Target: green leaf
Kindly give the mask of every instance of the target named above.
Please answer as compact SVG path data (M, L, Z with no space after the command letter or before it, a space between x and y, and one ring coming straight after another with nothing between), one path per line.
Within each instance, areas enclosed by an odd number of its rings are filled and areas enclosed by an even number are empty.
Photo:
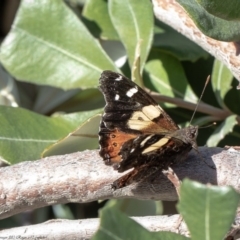
M223 63L218 60L215 60L211 79L213 90L215 94L217 100L219 104L222 108L228 109L225 104L224 101L224 99L229 90L233 87L231 85L233 78L233 76L231 72Z
M81 90L76 94L72 97L70 99L66 100L60 105L55 108L54 111L66 112L70 112L89 111L95 109L102 108L103 104L104 106L104 101L103 97L101 93L98 89L84 89L86 90ZM54 99L54 103L58 100Z
M63 88L63 89L96 87L101 73L103 69L118 70L103 50L98 42L92 36L86 28L73 12L65 5L64 1L54 0L50 1L46 0L39 0L33 1L27 0L23 0L20 7L11 30L5 39L1 47L1 61L7 70L13 74L18 79L38 84L44 84Z
M201 31L206 35L217 40L222 41L238 41L240 38L240 22L238 21L227 21L223 19L214 16L209 13L195 0L177 0L185 9L196 25L199 29Z
M240 13L239 8L240 10L240 4L239 0L233 0L229 1L221 0L197 0L200 5L208 12L211 14L220 18L222 18L229 21L236 20L240 20Z
M55 142L66 135L75 128L79 124L80 120L76 119L76 114L70 114L69 116L61 117L45 117L41 115L34 113L24 109L18 108L6 107L0 106L0 120L1 124L0 149L0 155L1 159L6 161L7 163L12 164L23 161L28 160L34 160L39 159L44 148L51 144Z
M209 240L213 239L218 240L224 239L225 234L226 234L234 220L235 215L239 200L239 195L230 187L219 187L207 185L208 186L195 182L186 179L181 186L180 193L180 201L178 205L178 208L184 219L187 225L191 235L191 240L203 240L201 239Z
M90 111L89 113L91 114L95 113L93 117L83 122L78 128L59 141L48 147L43 151L42 156L43 157L66 154L74 152L81 151L88 149L94 149L98 148L98 137L99 125L101 117L101 114L99 114L95 115L99 110L95 111ZM88 118L89 118L89 114L88 113Z
M137 44L141 43L140 55L141 61L140 68L142 72L142 70L147 58L149 52L151 47L153 35L153 14L152 5L150 1L140 0L139 1L133 0L111 0L109 3L109 9L110 17L116 30L118 33L120 38L126 49L129 60L129 63L132 68L136 55L137 48Z
M113 199L109 200L105 206L114 207L121 211L130 216L151 216L156 215L156 206L155 201L151 200L145 200L131 199L125 198L127 199Z
M62 114L56 113L51 117L54 118L55 118L60 121L65 123L66 125L71 127L71 130L73 130L81 124L83 124L89 120L89 119L98 114L101 112L102 112L102 108L100 109L92 110L88 111L78 112L67 114Z
M50 113L54 112L59 106L59 105L63 104L74 96L81 90L77 89L73 89L66 91L62 89L49 86L39 86L35 89L37 89L37 93L33 103L30 104L33 105L31 109L35 112L40 113L44 115L48 115Z
M35 160L40 158L43 150L48 146L56 142L61 138L62 138L75 129L81 122L85 122L89 117L99 112L99 110L55 116L50 118L29 111L24 109L7 107L0 106L1 135L0 138L0 153L1 159L7 163L12 164L27 160Z
M71 210L70 206L69 206L66 204L62 205L64 204L57 204L52 206L52 210L55 218L68 219L74 219L74 216Z
M232 131L235 125L238 125L237 116L238 115L232 115L228 117L215 129L215 130L213 133L209 138L207 142L207 146L212 147L217 146L218 143L228 134Z
M101 220L100 227L96 233L91 240L123 240L127 239L148 240L172 240L170 239L179 240L187 240L188 238L173 233L167 232L150 232L144 228L139 224L133 220L129 218L118 210L113 207L106 207L100 212Z
M83 12L82 15L90 21L96 24L97 24L98 31L100 31L100 37L104 39L117 40L119 39L118 35L111 21L108 11L108 2L104 0L88 0L84 6Z
M159 51L157 53L156 51L150 55L150 60L146 63L145 69L149 76L151 83L157 91L164 95L172 97L176 97L181 98L187 101L193 102L197 102L197 98L193 91L188 83L184 70L180 62L175 58L170 55L164 53Z
M195 43L187 38L186 37L170 27L161 22L157 21L157 26L155 25L154 43L153 44L154 48L156 48L168 54L170 54L177 58L178 60L183 61L190 61L194 62L201 58L205 58L206 59L209 55L208 53Z

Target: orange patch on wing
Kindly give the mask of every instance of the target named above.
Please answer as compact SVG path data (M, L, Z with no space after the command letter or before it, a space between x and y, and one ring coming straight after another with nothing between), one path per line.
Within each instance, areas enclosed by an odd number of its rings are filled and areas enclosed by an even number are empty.
M111 163L116 163L121 162L122 158L120 154L120 151L123 144L129 140L137 137L137 135L133 134L131 134L119 131L118 129L115 129L115 131L111 131L109 134L107 141L108 145L105 150L106 150L109 155Z

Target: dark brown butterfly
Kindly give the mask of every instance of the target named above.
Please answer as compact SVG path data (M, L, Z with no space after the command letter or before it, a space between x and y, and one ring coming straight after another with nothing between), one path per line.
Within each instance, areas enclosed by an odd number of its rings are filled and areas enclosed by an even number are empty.
M133 170L115 181L112 186L115 189L121 188L135 182L139 182L155 174L160 170L166 169L167 167L186 158L187 153L193 148L197 150L196 138L198 133L198 126L191 126L181 129L176 124L166 112L154 101L150 95L132 81L118 73L110 71L105 71L101 74L100 83L100 89L104 95L106 104L100 125L99 137L100 151L100 155L104 160L105 164L112 165L119 172L123 172L129 169L133 168Z

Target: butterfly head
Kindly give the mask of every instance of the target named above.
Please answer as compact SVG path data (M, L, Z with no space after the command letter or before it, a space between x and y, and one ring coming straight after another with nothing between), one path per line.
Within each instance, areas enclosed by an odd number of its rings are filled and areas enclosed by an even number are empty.
M193 149L196 149L194 150L198 151L198 147L196 141L196 140L198 133L198 126L188 126L188 127L181 129L182 133L182 141L188 144L191 144Z

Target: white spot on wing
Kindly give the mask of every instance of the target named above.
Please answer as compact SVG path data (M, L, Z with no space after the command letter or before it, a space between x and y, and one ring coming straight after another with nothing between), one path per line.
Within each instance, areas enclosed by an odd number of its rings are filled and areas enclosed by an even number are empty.
M114 80L119 81L123 80L123 78L121 75L119 77Z
M115 101L118 101L120 97L117 93L115 96Z
M134 152L135 150L135 148L131 149L130 153Z
M137 88L131 88L131 89L127 91L126 95L129 97L132 97L136 92L137 94L138 90Z

